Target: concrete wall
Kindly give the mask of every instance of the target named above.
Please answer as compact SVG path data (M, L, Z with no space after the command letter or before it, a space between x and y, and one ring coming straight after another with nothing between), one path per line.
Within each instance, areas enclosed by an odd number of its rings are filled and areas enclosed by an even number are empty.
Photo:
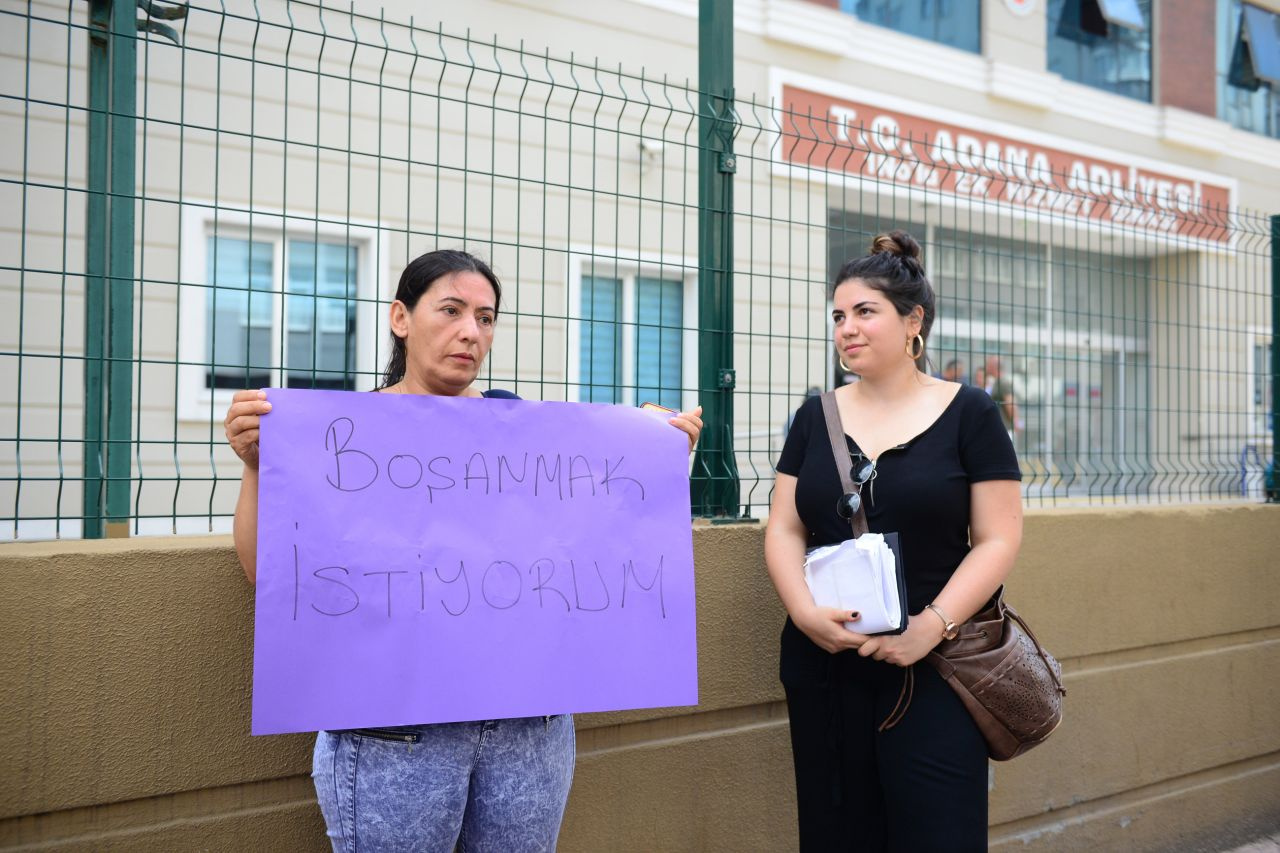
M1064 664L1069 688L1065 724L1045 746L1011 763L992 766L991 845L998 849L1194 849L1211 837L1210 850L1280 824L1280 576L1280 507L1243 506L1036 512L1029 516L1024 550L1009 595ZM244 583L226 537L22 544L0 547L0 685L0 848L34 850L327 849L309 784L309 736L249 737L252 590ZM564 851L793 850L794 810L786 717L775 669L781 610L763 570L760 527L697 527L694 540L699 577L700 707L580 716L578 769L561 840Z

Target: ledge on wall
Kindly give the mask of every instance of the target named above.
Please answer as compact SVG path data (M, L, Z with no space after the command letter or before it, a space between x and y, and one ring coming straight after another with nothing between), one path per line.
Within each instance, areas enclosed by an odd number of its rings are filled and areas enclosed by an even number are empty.
M1041 109L1048 109L1054 104L1058 97L1062 82L1061 76L1050 72L1032 70L992 60L988 61L987 87L989 94L993 97Z
M796 0L771 0L764 4L762 19L762 34L767 38L790 43L839 57L847 54L853 35L853 26L855 19L851 16L813 3Z
M1221 153L1225 148L1231 129L1228 124L1220 120L1197 113L1170 106L1162 106L1160 110L1158 120L1159 136L1163 142L1191 149L1195 151L1216 154Z

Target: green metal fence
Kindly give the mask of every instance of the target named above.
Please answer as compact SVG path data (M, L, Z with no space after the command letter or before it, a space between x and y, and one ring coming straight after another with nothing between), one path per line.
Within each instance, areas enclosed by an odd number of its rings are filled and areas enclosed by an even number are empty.
M404 262L433 247L465 247L491 260L506 289L496 341L482 381L536 399L708 406L708 429L693 468L696 505L704 515L761 517L790 415L808 390L846 381L831 348L826 290L834 270L881 229L904 226L919 238L942 305L929 350L936 370L960 360L965 381L989 381L1006 405L1031 504L1261 499L1264 468L1273 457L1275 220L1238 210L1214 188L1139 174L1130 182L970 145L955 135L822 102L784 85L770 98L729 98L728 49L704 58L702 88L654 69L618 70L587 60L293 0L134 7L99 1L0 5L0 121L5 252L0 264L2 381L0 441L0 516L9 537L39 537L228 530L240 469L222 437L222 417L233 388L263 386L372 389L389 348L385 309Z

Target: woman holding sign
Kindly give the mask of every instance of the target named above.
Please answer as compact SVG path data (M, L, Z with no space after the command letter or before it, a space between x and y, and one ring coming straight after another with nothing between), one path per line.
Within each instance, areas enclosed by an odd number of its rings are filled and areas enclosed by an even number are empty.
M313 775L322 812L335 850L502 851L553 851L571 782L575 757L575 735L570 715L320 732L315 749ZM514 398L511 392L473 387L492 344L501 296L501 283L485 263L462 251L441 250L422 255L405 268L390 313L393 351L378 391L382 393ZM272 410L265 391L238 391L226 417L226 437L245 466L233 527L238 557L251 583L256 574L259 419ZM691 450L701 430L700 409L672 416L670 423L688 434Z
M914 666L913 693L904 693L907 671L990 599L1012 568L1021 541L1020 468L995 403L980 389L936 379L926 372L925 346L935 314L935 300L914 239L900 230L876 237L869 255L847 262L836 278L832 298L833 339L843 367L861 380L835 390L840 423L853 460L853 479L872 533L899 534L910 617L904 633L871 636L844 626L859 621L859 613L816 606L805 579L806 550L851 539L850 517L857 510L842 487L820 399L807 400L799 409L781 453L765 543L767 568L788 614L781 640L780 673L788 701L802 850L986 850L988 753L981 733L956 695L931 666Z

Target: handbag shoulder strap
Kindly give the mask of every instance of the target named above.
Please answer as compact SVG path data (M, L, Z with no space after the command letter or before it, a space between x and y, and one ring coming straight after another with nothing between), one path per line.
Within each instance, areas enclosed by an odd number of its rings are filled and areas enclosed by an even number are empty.
M821 397L822 408L833 455L844 494L853 493L854 486L851 474L852 462L840 417L834 391L826 391ZM861 502L858 509L851 521L853 539L869 531L864 507Z

